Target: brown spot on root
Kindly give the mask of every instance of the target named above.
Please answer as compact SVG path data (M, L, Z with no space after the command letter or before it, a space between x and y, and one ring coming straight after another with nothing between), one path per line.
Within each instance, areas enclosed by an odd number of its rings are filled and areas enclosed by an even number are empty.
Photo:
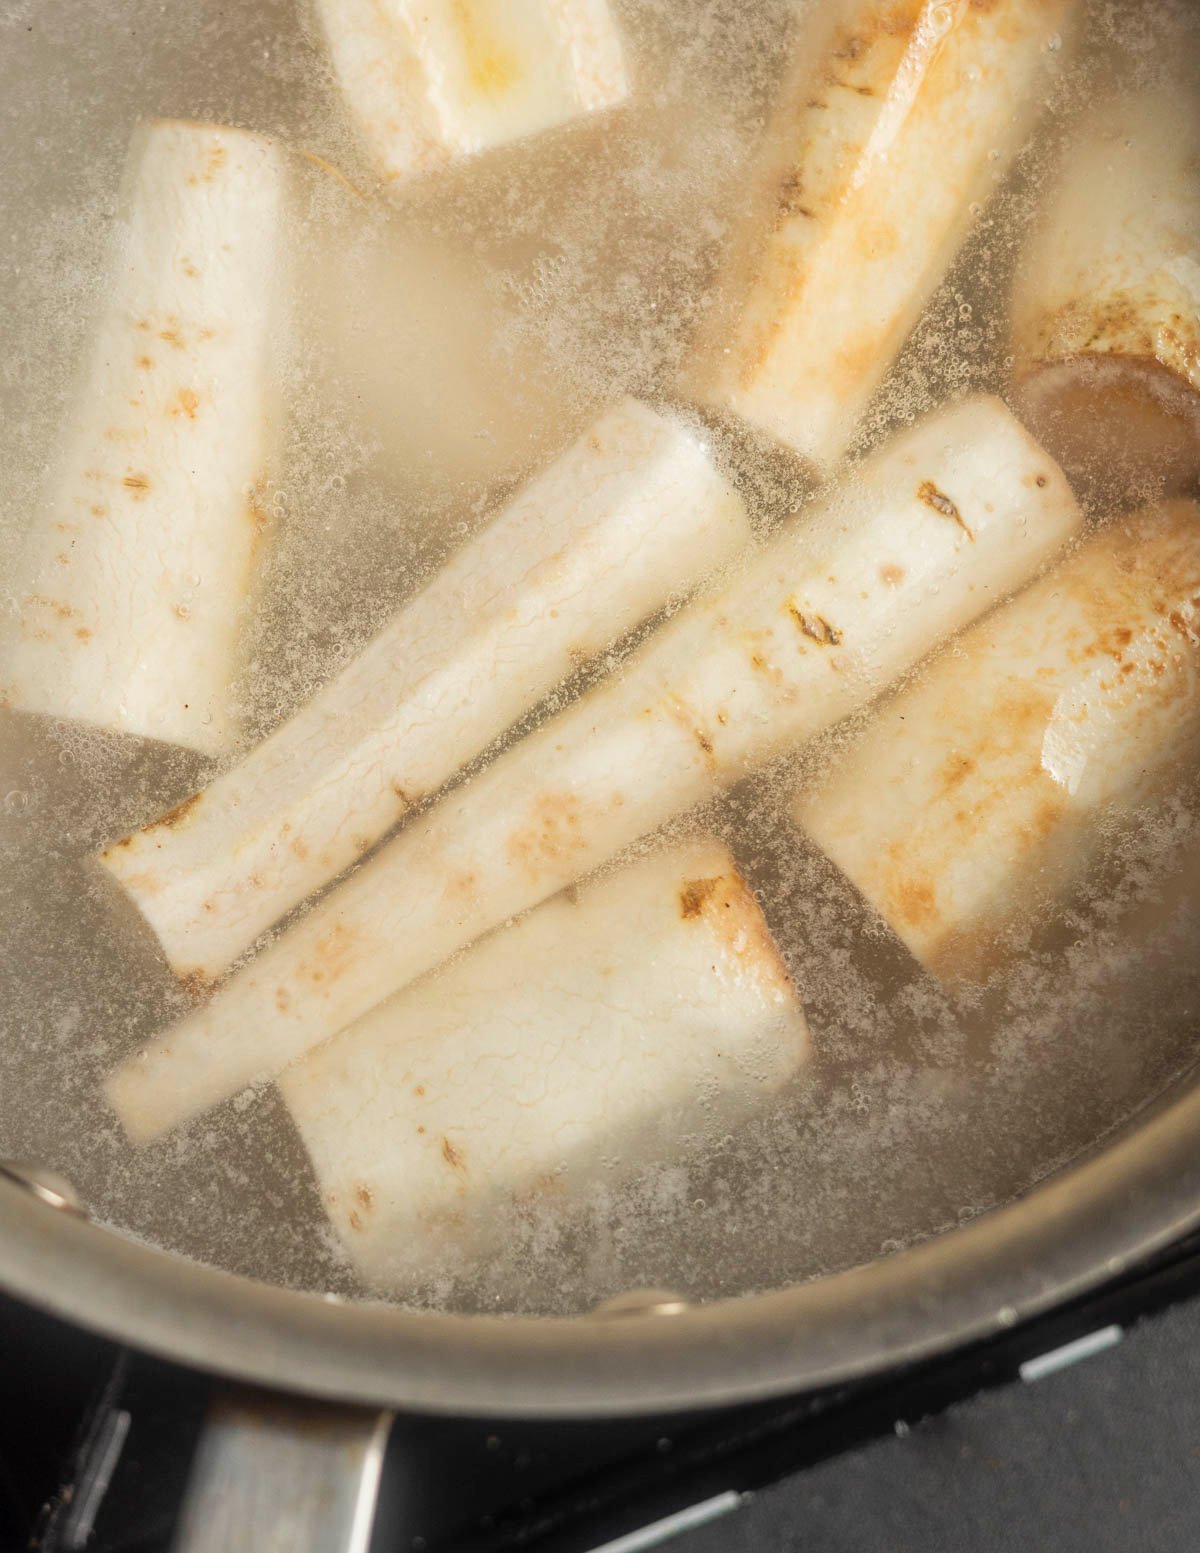
M277 1011L281 1013L287 1013L291 1006L291 996L287 988L281 986L276 988L274 1001Z
M199 278L201 271L190 258L185 257L180 260L179 267L182 273L189 278Z
M716 878L686 881L679 893L680 909L681 917L685 920L696 918L702 914L705 904L716 890L720 881Z
M63 601L54 599L44 594L32 594L30 598L30 602L48 610L61 620L65 621L77 617L79 613L75 608Z
M179 978L180 985L191 1000L198 1003L206 999L212 990L214 983L212 978L205 972L197 967L189 971L180 973Z
M785 221L798 216L809 219L815 219L815 213L811 207L805 203L802 191L802 170L794 167L786 173L780 182L777 198L777 224L781 225Z
M183 800L155 821L140 828L145 832L149 833L161 827L170 828L178 827L204 796L202 792L196 792Z
M739 873L733 871L720 876L685 881L678 894L680 914L683 920L703 919L709 932L726 951L742 962L746 971L770 991L794 997L794 989L776 945L753 893Z
M701 729L693 729L693 735L697 743L706 756L712 757L714 753L714 746L712 741Z
M842 633L820 615L803 611L793 603L789 603L788 612L796 623L803 634L821 645L838 646L842 640Z
M309 848L300 837L296 837L289 843L290 849L300 862L307 861L310 855Z
M888 586L899 586L905 579L906 573L904 568L894 563L886 563L880 567L879 572L880 579Z
M130 491L135 499L142 500L151 488L151 482L148 476L143 472L130 472L123 477L122 482L123 487Z
M529 822L514 831L509 840L507 849L510 860L523 865L536 874L545 867L556 868L564 861L586 850L587 843L584 834L582 805L574 793L551 792L540 794L534 801Z
M418 802L417 798L411 795L403 788L399 782L393 780L390 784L392 792L406 807L413 807Z
M144 370L151 370L155 365L154 359L150 356L146 354L141 354L135 358L135 364L140 368Z
M973 542L974 536L962 517L960 512L953 500L947 495L939 490L931 480L924 480L917 489L917 496L923 502L941 515L956 523Z
M188 185L195 186L202 182L211 183L227 161L227 151L225 146L221 144L214 144L208 151L204 167L200 174L189 174L186 180Z
M182 334L177 326L169 324L167 328L160 331L158 337L174 349L182 351L186 346Z
M466 1172L466 1159L465 1152L460 1148L455 1146L447 1136L442 1136L441 1153L444 1160L450 1168Z
M372 1189L364 1183L358 1182L354 1188L354 1195L356 1200L364 1210L370 1211L374 1205L374 1195Z
M90 511L93 516L100 517L105 517L108 513L108 508L106 504L95 503L90 506Z
M478 881L478 876L474 871L466 870L452 877L447 883L444 890L444 897L457 900L469 901L475 894Z
M75 632L77 639L84 641L89 640L92 636L92 632L89 628L83 627L78 627Z
M939 918L935 892L931 882L924 878L907 878L897 881L890 894L893 913L898 920L911 927L925 927L936 923Z
M970 756L956 752L949 757L942 767L941 778L944 789L950 791L959 785L976 770L976 761Z
M302 965L300 972L315 984L337 981L351 966L356 945L356 936L344 923L338 923L315 944L312 958Z
M348 1215L348 1222L351 1228L357 1231L361 1231L363 1227L361 1218L356 1210L351 1209Z
M199 404L199 396L191 389L186 387L181 389L168 407L168 414L175 418L182 416L191 420L195 419Z

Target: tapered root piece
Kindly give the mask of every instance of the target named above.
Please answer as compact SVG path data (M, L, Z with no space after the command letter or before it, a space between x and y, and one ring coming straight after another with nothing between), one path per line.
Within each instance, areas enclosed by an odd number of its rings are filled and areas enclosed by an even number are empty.
M678 1162L682 1135L725 1133L800 1069L808 1052L808 1026L759 908L725 847L702 842L660 852L615 871L570 897L560 895L478 945L438 974L399 994L283 1075L279 1084L314 1165L325 1209L353 1264L369 1284L390 1292L421 1276L465 1270L502 1246L515 1217L543 1206L562 1211L578 1205L599 1176L611 1186L657 1164Z
M800 797L795 817L930 970L947 979L980 976L1005 959L1011 929L1024 927L1033 911L1060 900L1094 853L1099 819L1112 819L1156 792L1165 771L1200 739L1200 508L1178 501L1099 535L1041 581L975 627L932 665L914 687L886 704L843 760L822 774L821 787Z
M284 168L281 150L262 137L216 126L163 121L139 130L131 149L119 233L106 284L104 309L85 381L62 433L63 455L21 565L18 615L0 652L0 705L72 719L217 754L229 747L237 727L229 690L237 668L239 630L263 529L273 410L270 346Z

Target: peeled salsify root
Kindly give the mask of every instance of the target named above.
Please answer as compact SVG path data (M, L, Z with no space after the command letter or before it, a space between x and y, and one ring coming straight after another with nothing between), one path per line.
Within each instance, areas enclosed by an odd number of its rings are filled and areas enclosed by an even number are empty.
M1150 510L1089 540L1077 553L947 649L912 687L888 702L842 760L823 772L819 789L802 794L794 810L797 822L845 873L929 970L946 979L980 976L1005 958L1007 931L1062 896L1095 851L1098 822L1127 811L1158 791L1163 771L1200 736L1200 507L1183 501Z
M713 465L707 445L683 421L627 399L601 418L458 553L361 654L246 759L168 815L110 847L99 860L128 891L156 932L180 976L214 979L266 928L364 854L421 796L436 790L573 670L751 543L744 504Z
M1029 578L1076 531L1081 516L1061 472L997 399L970 398L900 435L755 556L734 580L675 615L614 675L507 752L402 832L194 1012L111 1077L107 1093L131 1137L144 1141L260 1078L270 1077L476 938L583 876L632 842L865 704L937 644Z
M681 1134L725 1133L801 1069L810 1046L806 1020L759 908L725 847L704 841L657 851L541 906L385 1004L283 1074L279 1085L314 1165L325 1211L364 1281L386 1292L420 1277L464 1270L502 1245L522 1212L542 1206L560 1211L579 1205L599 1177L609 1185L679 1156Z
M1074 0L837 0L810 8L797 38L797 64L786 78L763 150L762 192L750 208L730 251L719 304L685 374L682 391L787 445L824 474L844 456L870 399L954 258L977 212L1032 129L1061 52L1051 47L1079 7Z
M85 380L62 432L63 453L21 564L17 587L19 612L0 649L0 705L73 719L218 755L237 732L229 688L238 667L238 637L262 530L274 415L270 342L278 284L279 220L284 184L284 153L263 137L213 125L158 121L139 130L130 151L118 237L108 271L104 308Z
M1024 412L1052 450L1107 502L1151 479L1167 494L1200 475L1200 119L1192 91L1160 86L1103 102L1079 125L1016 275L1013 304L1016 393Z
M317 9L342 94L377 169L386 181L400 180L475 153L510 143L623 101L629 89L619 34L607 0L317 0Z

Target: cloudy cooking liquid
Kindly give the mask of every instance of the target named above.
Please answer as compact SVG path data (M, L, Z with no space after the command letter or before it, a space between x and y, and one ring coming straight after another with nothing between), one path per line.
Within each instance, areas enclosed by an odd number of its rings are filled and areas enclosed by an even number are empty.
M44 0L11 7L2 27L6 156L0 174L8 240L0 255L7 370L0 376L5 468L0 527L6 579L38 505L98 304L125 147L138 117L219 120L263 131L308 154L287 281L295 300L276 343L287 372L281 456L266 498L274 531L237 691L248 748L342 665L503 498L621 392L669 397L693 338L711 324L719 253L747 197L754 149L785 61L790 5L783 0L625 0L616 7L636 89L628 107L464 164L383 203L345 123L308 13L280 0L210 13L173 4ZM1200 858L1196 781L1187 768L1128 825L1103 827L1086 881L1006 974L971 996L945 993L783 816L798 775L815 782L849 731L840 728L705 811L751 877L807 1008L817 1054L801 1078L733 1136L714 1134L698 1102L694 1145L630 1183L618 1162L573 1217L514 1215L507 1256L461 1281L397 1291L398 1297L462 1309L579 1310L629 1286L667 1286L702 1298L776 1286L869 1260L997 1206L1093 1144L1162 1091L1195 1057ZM143 1239L232 1270L304 1288L362 1293L328 1229L302 1147L273 1088L244 1094L141 1153L129 1148L99 1092L103 1075L184 1012L187 1002L134 909L83 863L90 854L181 800L219 768L185 752L76 725L0 712L0 1155L41 1161L73 1180L95 1216ZM1082 44L1067 58L1032 150L1002 183L868 412L861 447L965 388L1002 390L1008 377L1005 295L1024 229L1065 127L1117 61L1126 78L1155 81L1183 31L1194 90L1200 46L1186 7L1091 0ZM810 493L805 471L764 447L724 445L764 531ZM523 728L582 691L601 665L558 693Z

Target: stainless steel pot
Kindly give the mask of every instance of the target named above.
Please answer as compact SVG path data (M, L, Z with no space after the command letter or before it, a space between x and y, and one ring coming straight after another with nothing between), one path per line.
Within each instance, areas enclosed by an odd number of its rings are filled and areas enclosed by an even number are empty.
M286 1291L189 1263L86 1222L60 1190L32 1187L12 1173L0 1180L0 1288L44 1310L119 1341L235 1382L264 1386L296 1398L290 1414L254 1406L218 1411L200 1458L180 1547L191 1549L253 1544L220 1538L235 1504L243 1539L266 1473L288 1473L309 1488L326 1478L323 1504L337 1512L337 1529L306 1511L288 1548L361 1547L379 1461L380 1411L399 1408L498 1415L606 1415L699 1407L812 1388L876 1373L1005 1328L1098 1284L1200 1223L1200 1088L1185 1080L1107 1143L1011 1205L908 1251L790 1289L696 1307L652 1297L570 1320L422 1314ZM311 1413L300 1400L355 1405L355 1414ZM271 1494L268 1508L275 1521L286 1496Z

